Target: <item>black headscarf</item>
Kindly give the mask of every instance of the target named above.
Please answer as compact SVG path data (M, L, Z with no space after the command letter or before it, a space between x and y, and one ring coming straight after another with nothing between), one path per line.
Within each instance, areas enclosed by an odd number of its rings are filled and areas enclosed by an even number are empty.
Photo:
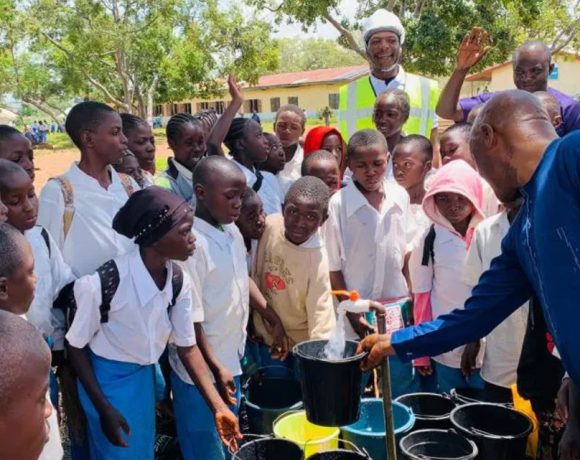
M157 186L152 186L133 193L125 204L118 212L113 221L113 229L120 234L132 239L140 246L150 246L159 240L178 224L191 209L187 202L180 197L169 191Z

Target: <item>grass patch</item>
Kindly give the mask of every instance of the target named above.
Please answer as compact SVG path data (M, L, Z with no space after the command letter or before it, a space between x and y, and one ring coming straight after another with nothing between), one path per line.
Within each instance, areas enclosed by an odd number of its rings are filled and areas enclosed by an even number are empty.
M52 145L53 149L57 150L58 149L67 149L75 147L73 143L66 133L48 133L48 144Z

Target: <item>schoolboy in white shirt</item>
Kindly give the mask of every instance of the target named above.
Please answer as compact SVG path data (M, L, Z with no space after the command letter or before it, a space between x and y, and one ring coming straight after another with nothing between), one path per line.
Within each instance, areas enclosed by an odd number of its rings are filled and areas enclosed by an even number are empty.
M348 166L352 172L353 180L333 196L329 204L329 217L325 227L325 241L329 257L330 277L333 290L358 290L362 298L383 302L409 297L409 288L404 273L406 256L411 236L409 232L409 197L406 191L393 181L387 181L385 177L389 156L385 138L380 132L370 129L357 132L352 136L347 148ZM394 396L419 390L419 381L415 378L411 364L402 364L397 358L391 360L391 369ZM346 337L358 341L370 328L362 316L350 314ZM401 327L405 313L401 311L400 319Z
M515 311L489 334L486 338L482 365L480 374L485 383L486 387L503 393L509 400L512 394L511 387L517 380L517 370L527 325L529 304L528 302ZM463 281L472 288L477 284L481 275L490 267L491 261L501 253L501 242L508 232L511 223L518 213L521 203L514 204L504 204L505 210L494 216L487 218L476 227L472 242L466 257L463 273Z
M224 157L213 156L201 160L194 172L194 189L197 201L196 214L193 230L197 239L197 251L186 263L186 271L191 274L194 289L199 295L201 304L196 307L203 311L203 320L196 320L195 326L198 343L224 401L229 401L231 410L237 412L240 396L241 359L244 352L249 311L249 278L246 259L246 249L242 235L234 223L240 214L242 197L246 189L246 178L238 166ZM210 460L226 458L227 452L220 443L214 426L210 423L213 418L199 391L187 374L181 362L177 359L174 350L170 348L171 377L176 423L181 452L185 460Z

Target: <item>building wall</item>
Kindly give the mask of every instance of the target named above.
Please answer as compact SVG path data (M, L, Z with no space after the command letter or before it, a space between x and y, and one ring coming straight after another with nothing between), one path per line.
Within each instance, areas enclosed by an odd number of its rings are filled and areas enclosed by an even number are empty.
M243 109L244 114L251 114L254 108L264 121L273 120L277 107L290 103L296 103L301 108L306 110L308 116L315 116L328 105L332 109L338 109L338 96L339 88L346 83L308 85L291 87L277 87L264 89L248 87L243 89L245 101ZM164 118L170 116L174 113L183 112L195 113L203 108L215 108L220 114L230 101L229 94L226 93L223 97L216 97L205 100L199 99L193 99L175 104L162 104L161 109L161 114ZM276 102L271 99L279 99L279 106ZM335 103L335 107L331 107L331 102Z

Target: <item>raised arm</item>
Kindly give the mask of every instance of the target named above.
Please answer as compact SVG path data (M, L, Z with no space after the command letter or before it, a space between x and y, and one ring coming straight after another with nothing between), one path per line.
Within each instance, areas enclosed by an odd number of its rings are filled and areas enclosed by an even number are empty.
M241 89L237 83L236 78L234 74L230 74L228 78L228 87L232 100L225 111L220 117L214 126L207 141L208 155L219 155L224 156L222 145L233 120L236 116L244 101Z
M436 112L440 117L453 120L459 122L464 120L464 113L459 101L460 92L465 79L470 70L482 60L491 48L489 45L489 36L487 32L479 27L475 27L465 36L460 46L458 53L456 66L441 94L438 101Z

